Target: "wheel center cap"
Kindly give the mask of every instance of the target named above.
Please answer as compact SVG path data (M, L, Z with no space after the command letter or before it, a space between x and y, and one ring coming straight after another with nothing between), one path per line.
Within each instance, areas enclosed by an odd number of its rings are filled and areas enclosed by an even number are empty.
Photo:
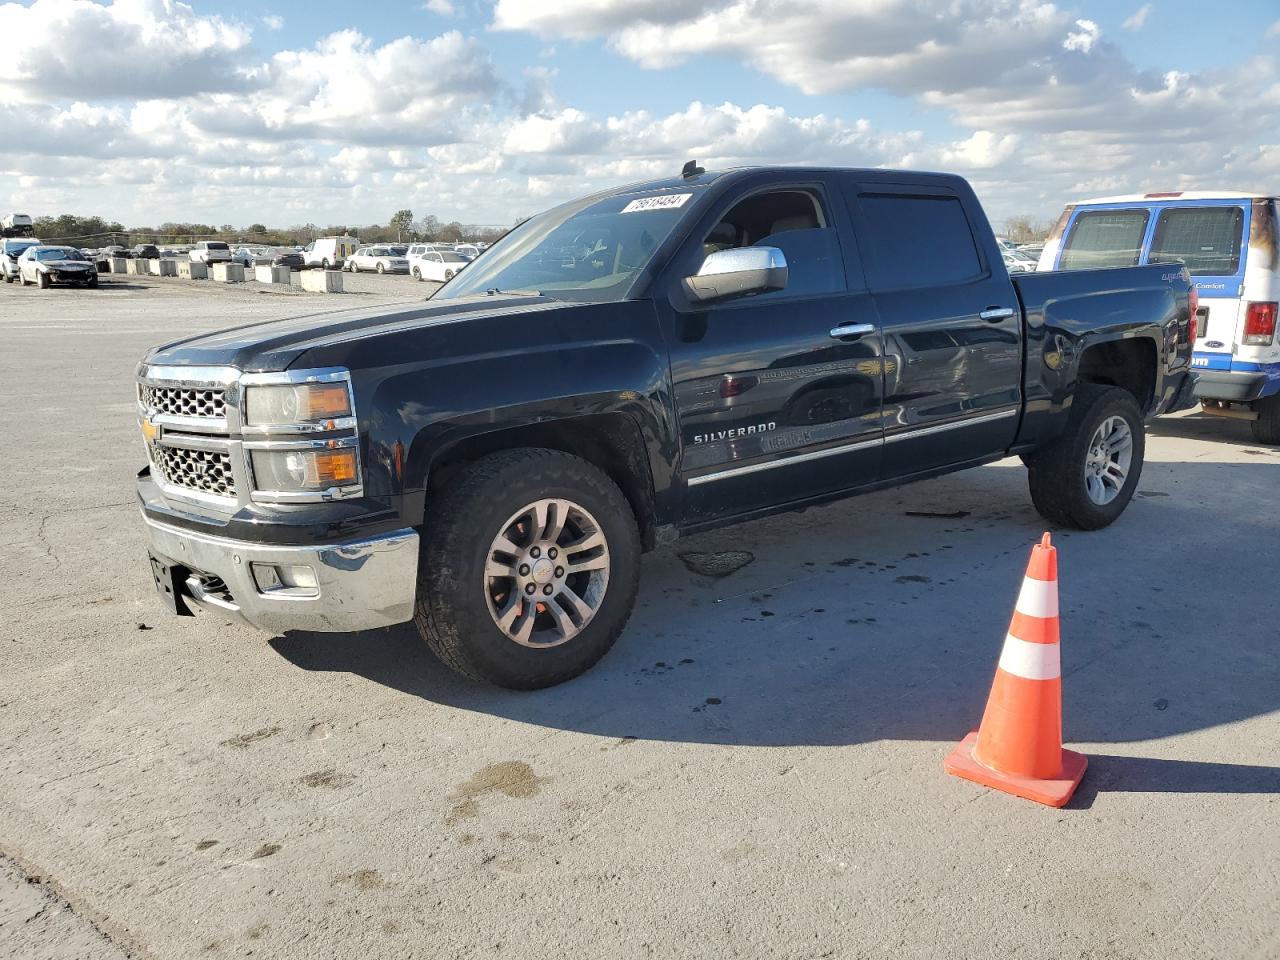
M535 562L532 568L532 579L537 583L544 586L554 578L554 563L550 560L546 558L541 558Z

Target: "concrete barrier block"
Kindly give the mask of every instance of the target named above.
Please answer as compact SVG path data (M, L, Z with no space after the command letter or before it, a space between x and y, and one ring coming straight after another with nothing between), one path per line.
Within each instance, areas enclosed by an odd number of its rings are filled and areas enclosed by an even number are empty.
M151 261L153 274L162 277L177 277L177 261L174 259L159 259Z
M128 272L128 265L131 261L127 258L119 257L109 258L110 270L111 274L124 274Z
M308 270L300 273L302 289L309 292L336 293L343 292L343 278L341 272L329 270Z
M126 268L125 272L129 275L136 275L146 272L146 260L131 259L126 259Z
M244 282L245 278L244 267L238 263L214 263L212 267L212 279L217 282L225 282L229 283Z
M286 266L259 265L254 267L254 277L257 282L264 283L290 285L291 269Z
M208 269L207 265L201 262L184 261L180 260L176 262L176 276L185 279L198 279L202 280L208 278Z

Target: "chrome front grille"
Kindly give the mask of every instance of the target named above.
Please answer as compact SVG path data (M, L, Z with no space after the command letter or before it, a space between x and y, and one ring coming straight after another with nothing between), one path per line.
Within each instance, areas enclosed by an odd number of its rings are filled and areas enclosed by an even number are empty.
M235 478L231 458L227 452L219 450L200 450L168 445L164 443L151 443L150 456L153 467L167 484L207 495L234 499L237 495Z
M226 419L225 391L220 388L171 387L142 384L140 388L140 401L144 409L151 409L162 415L217 419Z

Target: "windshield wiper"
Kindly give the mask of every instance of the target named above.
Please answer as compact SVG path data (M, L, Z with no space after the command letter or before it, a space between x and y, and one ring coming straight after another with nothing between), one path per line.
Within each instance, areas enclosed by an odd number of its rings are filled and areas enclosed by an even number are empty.
M541 297L547 295L541 291L534 289L508 289L504 290L495 287L485 290L487 296L503 295L524 296L536 296Z

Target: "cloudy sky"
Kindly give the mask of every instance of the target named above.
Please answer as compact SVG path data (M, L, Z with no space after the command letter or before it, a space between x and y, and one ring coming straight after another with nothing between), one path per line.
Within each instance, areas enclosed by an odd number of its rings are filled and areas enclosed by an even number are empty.
M1049 219L1071 198L1128 191L1228 187L1280 192L1280 1L1152 0L624 0L431 0L406 2L90 0L0 3L0 211L95 214L137 225L173 220L272 224L385 222L399 207L471 223L503 224L596 187L673 173L687 157L711 167L776 162L945 169L971 178L996 222L1016 213Z

